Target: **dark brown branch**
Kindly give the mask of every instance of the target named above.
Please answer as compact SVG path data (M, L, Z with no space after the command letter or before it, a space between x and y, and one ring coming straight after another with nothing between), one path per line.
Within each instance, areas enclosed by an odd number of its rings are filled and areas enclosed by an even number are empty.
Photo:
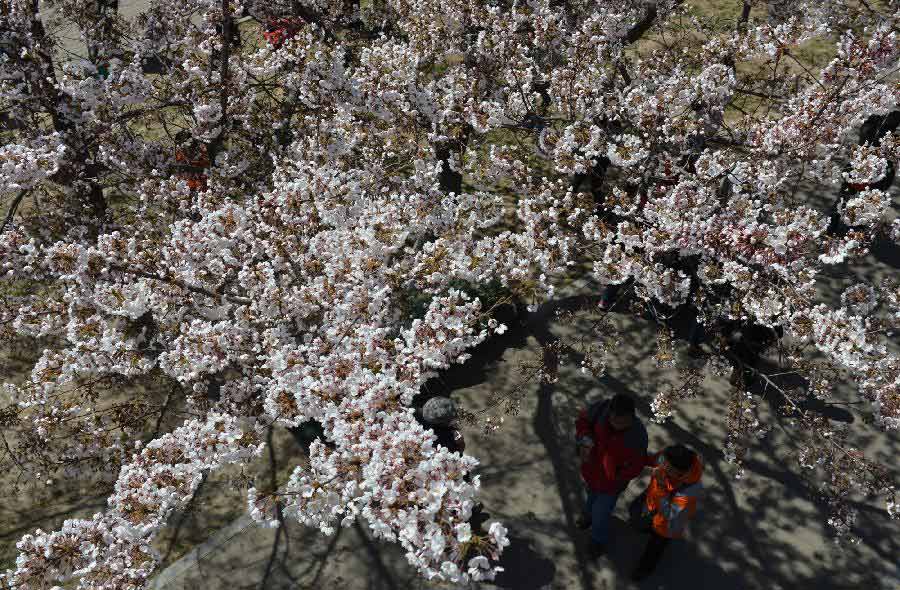
M293 133L291 129L291 123L296 109L299 96L299 92L296 88L292 88L289 92L281 108L281 122L277 130L276 135L278 143L281 148L286 148L291 142L293 138Z
M8 225L11 221L17 209L26 195L27 195L27 190L22 190L13 200L8 211L6 216L0 229L0 234L4 233Z
M640 39L654 24L658 16L657 6L654 4L649 6L647 11L643 18L633 27L628 32L623 39L623 45L631 44ZM684 0L679 0L673 5L677 8Z
M108 267L112 270L135 276L164 282L194 293L201 294L215 299L222 297L231 302L241 304L250 304L250 299L243 297L228 295L218 292L213 292L198 286L191 285L181 280L170 277L162 276L147 272L129 268L121 265L113 264Z
M233 37L235 33L235 27L230 12L230 0L221 0L222 21L220 25L221 31L222 45L220 59L220 110L219 131L216 137L210 143L208 147L210 166L215 165L216 157L223 143L228 119L227 113L229 96L228 88L230 54Z
M273 542L271 552L260 585L260 589L264 590L267 586L274 565L278 554L281 538L285 531L286 522L284 520L280 503L275 498L275 513L280 525L277 530L275 538ZM277 492L277 462L273 442L273 427L270 425L267 435L267 444L269 452L270 468L270 482L273 492Z
M155 439L159 435L162 424L162 422L170 404L172 398L172 394L180 387L176 384L172 389L168 391L163 405L157 417L152 438Z
M744 94L775 101L780 101L784 100L784 97L779 96L771 94L765 93L760 92L745 88L736 88L735 91L739 93Z

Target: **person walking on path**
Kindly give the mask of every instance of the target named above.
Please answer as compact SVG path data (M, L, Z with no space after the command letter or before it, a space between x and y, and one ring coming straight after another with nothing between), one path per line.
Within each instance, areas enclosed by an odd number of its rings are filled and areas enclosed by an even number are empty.
M635 414L634 399L622 393L608 400L597 402L582 411L576 422L576 432L581 461L581 473L587 487L587 497L583 514L577 521L579 528L591 528L592 555L596 557L605 553L610 539L610 520L618 498L629 482L640 474L646 464L648 437L645 427Z
M465 449L465 439L456 424L458 414L455 402L448 397L438 396L430 399L424 404L421 410L421 423L434 431L436 438L435 445L444 447L453 452L463 453Z
M435 447L442 446L453 452L464 453L466 447L464 437L457 424L458 412L455 402L448 397L438 396L428 400L422 407L417 418L424 426L433 430L436 436ZM484 523L490 518L490 514L484 510L484 504L479 501L474 504L469 522L472 531L482 535L486 534L483 528ZM467 482L471 482L471 474L466 474L463 479Z
M647 490L634 500L631 510L633 520L644 520L649 526L650 538L632 576L633 581L641 581L652 573L671 539L683 537L688 522L696 513L698 500L703 488L701 481L703 465L698 454L682 445L674 445L667 448L654 457L648 458L648 463L655 462L656 466L653 470Z

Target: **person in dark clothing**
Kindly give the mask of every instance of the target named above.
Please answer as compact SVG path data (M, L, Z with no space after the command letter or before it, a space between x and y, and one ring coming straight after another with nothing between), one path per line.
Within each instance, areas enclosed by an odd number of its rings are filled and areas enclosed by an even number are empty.
M843 221L840 210L847 201L865 189L875 189L888 191L893 184L896 176L896 162L889 157L884 177L874 182L862 184L843 182L837 199L833 203L830 213L830 222L827 231L829 235L846 235L851 228ZM889 134L895 132L900 126L900 110L895 110L883 115L873 115L866 119L860 127L859 138L859 145L880 146L883 138Z
M649 435L635 413L635 402L630 396L619 394L610 399L593 404L581 412L575 425L581 461L581 472L587 488L587 497L583 514L577 523L580 528L591 528L592 552L595 557L605 553L609 540L610 520L617 500L630 481L639 475L645 466Z
M423 426L432 429L436 436L435 447L442 446L453 452L463 453L466 447L464 438L456 423L458 414L455 402L448 397L438 396L428 400L417 414L417 418ZM484 523L490 518L490 514L484 510L484 504L478 501L473 508L469 522L471 526L471 530L479 534L486 534L483 527ZM467 482L471 481L471 474L466 474L463 479Z
M598 303L598 308L605 311L612 307L617 298L619 292L621 288L622 284L609 284L602 289L600 299Z
M733 321L722 323L722 334L733 368L730 383L735 386L741 386L748 388L752 385L755 379L755 370L758 366L762 353L784 335L781 327L771 328L754 323Z
M456 425L457 409L453 400L447 397L440 396L429 399L421 409L421 424L433 430L437 438L435 445L444 447L453 452L465 452L465 440L460 430Z

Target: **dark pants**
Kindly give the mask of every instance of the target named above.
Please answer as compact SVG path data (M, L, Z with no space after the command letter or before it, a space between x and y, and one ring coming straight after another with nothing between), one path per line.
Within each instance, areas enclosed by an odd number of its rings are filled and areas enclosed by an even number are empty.
M622 284L609 284L602 289L600 301L602 306L605 308L611 307L616 301L618 294L622 287Z
M651 532L649 539L637 567L637 571L642 572L650 572L654 570L663 554L665 549L669 543L671 539L659 535L655 532Z
M599 545L605 545L609 542L611 518L617 501L620 494L608 494L596 492L592 492L588 490L584 511L585 516L588 517L591 523L591 537L593 542Z

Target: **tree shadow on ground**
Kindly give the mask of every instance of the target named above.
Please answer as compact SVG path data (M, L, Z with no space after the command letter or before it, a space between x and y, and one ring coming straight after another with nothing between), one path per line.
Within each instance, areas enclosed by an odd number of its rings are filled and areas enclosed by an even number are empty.
M608 554L602 560L601 565L615 569L618 588L666 588L679 589L683 588L740 590L747 587L740 571L726 571L715 561L698 554L694 545L685 541L675 541L669 544L654 574L640 583L631 582L630 577L636 567L642 551L649 538L649 534L636 532L628 522L614 516L611 529L616 542L610 546Z
M505 569L494 579L494 585L500 588L512 590L541 590L553 582L556 572L556 567L553 561L543 556L536 551L531 540L510 533L509 537L511 544L504 552L498 564Z
M767 458L745 460L746 477L740 484L753 503L739 502L734 491L735 477L725 470L719 441L712 443L706 440L702 428L688 430L670 420L661 425L673 441L688 445L700 453L705 462L704 481L706 493L690 539L673 543L660 565L658 575L638 587L662 587L675 589L703 587L718 588L815 588L823 590L856 588L865 581L879 588L878 572L885 571L885 562L873 559L873 554L882 558L900 554L895 525L884 512L861 503L854 503L867 517L867 527L857 527L866 533L862 542L871 553L868 557L850 547L838 566L833 560L838 553L813 555L814 560L801 548L810 538L790 538L803 527L817 526L820 538L828 534L822 525L828 517L825 507L817 504L814 492L796 472L796 465L786 464L769 449L760 446L758 454ZM629 393L637 399L641 414L651 415L650 406L623 382L609 375L604 379L614 392ZM698 585L697 571L710 578L706 584ZM881 515L881 521L876 523L875 515Z
M794 471L796 464L787 464L771 449L761 448L767 455L765 460L750 460L745 463L751 481L740 484L753 498L750 507L738 500L734 490L734 475L725 471L719 439L714 444L706 440L703 428L688 430L669 420L662 427L672 439L696 448L705 457L707 492L701 516L697 520L696 541L678 541L672 544L661 562L659 573L637 587L694 588L782 588L813 587L825 589L855 588L863 581L879 588L892 555L900 554L894 522L881 510L860 502L853 503L867 523L857 529L865 533L861 546L868 551L818 552L811 555L800 547L811 539L790 538L801 529L823 529L828 516L824 506L817 504L814 490ZM538 388L538 404L534 427L552 463L564 509L564 520L559 525L573 541L581 570L588 573L591 569L577 540L579 535L573 526L573 518L580 505L579 495L580 481L570 455L561 449L558 433L572 425L556 425L551 387L543 385ZM532 335L544 346L554 339L548 322L555 310L566 306L566 302L555 302L530 319L529 326ZM854 423L854 416L845 409L808 398L799 404L804 409L844 423ZM644 543L628 542L626 534L611 554L612 562L627 568L628 554L635 563ZM628 393L640 400L641 396L622 381L608 375L601 380L610 392ZM805 387L806 383L790 375L781 376L783 386ZM785 401L773 396L767 396L775 411ZM643 415L652 415L648 402L639 401ZM582 587L591 588L591 576L581 575ZM627 572L620 572L620 583L627 587ZM587 392L581 391L574 396L580 400L586 399ZM818 530L815 534L824 538L828 531Z
M828 517L825 507L817 504L814 490L795 472L796 464L787 464L763 443L757 450L762 459L748 459L744 465L749 475L739 484L751 503L739 499L734 488L735 480L723 460L720 437L693 423L687 429L670 420L661 426L670 439L694 447L705 458L707 493L691 539L672 542L661 562L657 573L638 585L627 580L647 540L620 521L617 527L620 535L605 562L616 570L616 588L669 588L676 590L700 588L759 589L819 588L823 590L841 590L859 587L862 582L879 589L892 557L900 553L895 524L881 510L860 502L852 503L860 512L860 529L866 532L859 552L851 548L841 553L827 548L811 553L804 546L829 535L823 526ZM596 566L587 556L587 537L573 525L582 503L582 484L568 442L573 425L559 422L563 417L553 405L560 392L546 384L537 387L537 406L532 425L550 461L563 510L559 523L542 533L561 535L569 539L579 570L580 587L587 590L604 583L594 573ZM556 311L583 307L591 301L583 297L573 297L544 304L513 336L521 344L530 334L544 347L556 340L551 328ZM853 413L809 396L798 404L803 409L849 425L855 421ZM653 415L648 402L632 388L638 375L627 375L622 380L608 374L600 380L606 391L629 393L637 399L643 416ZM677 339L685 340L690 332L691 317L681 313L671 322ZM479 363L477 378L490 376L503 352L495 350L490 359ZM778 375L777 384L783 388L806 388L807 382L793 374ZM569 388L566 395L583 404L591 392ZM774 412L786 403L780 396L762 395ZM492 472L490 485L505 486L503 471ZM763 360L762 369L775 373L776 366ZM527 520L506 518L521 527L529 527ZM579 358L577 351L566 351L576 363ZM759 382L753 392L763 395ZM463 386L472 386L475 374Z
M499 321L507 325L507 330L501 335L495 335L487 339L469 351L470 356L466 362L452 365L424 383L414 402L413 406L419 406L432 397L440 395L446 396L456 390L470 387L483 383L489 379L498 362L502 362L504 353L510 349L520 349L528 346L527 340L530 333L527 324L527 315L522 306L516 307L510 305L502 307Z
M9 510L17 515L12 520L18 523L15 527L0 529L0 540L14 542L18 540L23 534L28 533L41 526L47 526L47 522L54 522L65 517L76 517L107 506L106 493L85 498L80 502L54 512L42 510L17 511Z
M553 387L543 383L539 389L538 407L533 419L533 428L545 449L552 466L558 494L562 504L565 522L561 524L572 543L576 561L579 567L579 579L584 590L591 590L594 586L593 574L588 565L589 558L584 544L580 542L575 520L580 511L581 499L580 490L582 486L574 463L567 459L567 454L562 449L557 430L557 421L553 410Z
M897 244L887 239L879 239L873 244L871 252L872 256L879 262L895 269L900 269L900 244Z
M637 585L628 580L647 539L616 517L613 524L614 542L607 557L594 561L587 555L588 535L574 525L584 495L574 451L572 412L598 391L631 393L639 402L641 416L650 416L650 406L639 387L642 375L626 366L622 371L591 383L572 381L537 386L533 416L522 424L527 430L505 445L490 445L482 457L487 466L481 477L485 488L507 494L532 486L552 486L561 510L536 519L526 493L504 503L499 517L511 531L512 545L507 548L500 564L507 568L492 586L514 590L538 590L546 587L584 590L643 589L785 590L810 587L820 590L880 589L891 583L889 567L900 553L897 527L881 510L857 501L859 528L867 533L860 547L843 554L832 553L821 542L827 514L813 499L813 490L778 453L777 445L764 443L744 462L748 477L738 485L721 455L722 434L689 417L667 421L655 433L654 444L662 437L689 445L704 457L706 494L689 538L671 543L653 576ZM375 540L364 526L355 526L326 541L317 531L293 524L290 529L290 543L276 558L279 562L267 587L274 589L314 588L325 584L345 590L434 589L452 586L425 581L408 565L400 547ZM542 347L555 341L553 321L556 310L582 306L586 299L580 297L552 302L520 324L510 325L508 340L492 339L469 362L442 375L442 394L491 380L508 347L522 348L533 336ZM213 576L200 576L165 590L200 587L257 587L271 546L271 533L258 532L259 539L247 539L241 547L219 553L209 567L215 567L223 582L212 585ZM653 335L632 334L631 354L644 355L652 348ZM643 489L640 481L634 482L619 500L618 513L624 513L629 501ZM721 391L710 397L709 404L723 403ZM578 572L560 569L561 557ZM811 552L805 545L824 546L820 552ZM525 436L531 437L528 450L522 447Z

